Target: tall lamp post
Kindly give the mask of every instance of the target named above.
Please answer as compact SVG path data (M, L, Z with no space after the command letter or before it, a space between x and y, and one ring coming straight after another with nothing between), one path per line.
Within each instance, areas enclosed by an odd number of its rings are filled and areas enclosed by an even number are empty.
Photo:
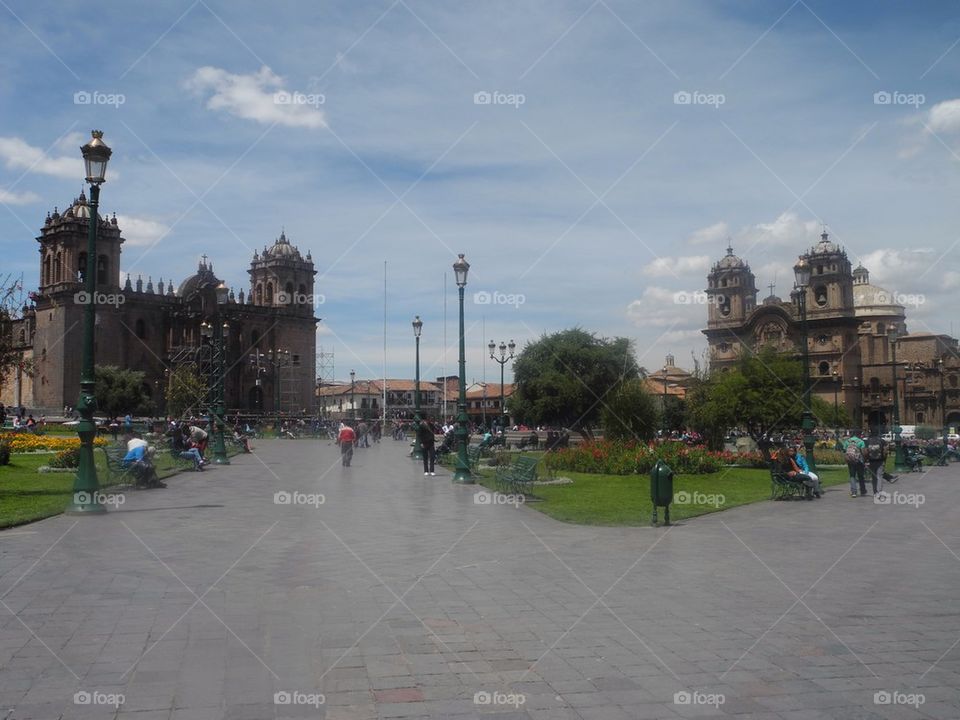
M667 365L664 365L662 371L663 388L662 411L662 437L665 442L667 438Z
M105 180L106 169L112 151L102 140L103 131L93 130L91 141L81 148L86 170L86 181L91 185L88 226L87 259L84 275L84 290L87 300L84 310L84 327L79 400L76 409L80 417L78 431L80 442L78 470L74 481L72 502L65 511L71 514L90 514L106 512L106 507L99 502L99 488L94 456L94 441L97 431L94 414L98 408L95 394L95 307L94 298L96 290L97 256L96 248L99 219L98 211L100 186Z
M464 296L470 264L465 260L464 254L459 254L458 259L453 265L459 296L459 384L457 428L458 451L453 481L466 484L476 482L470 472L467 449L469 435L467 426L468 422L465 381L465 345Z
M355 378L356 374L354 370L350 370L351 386L350 402L351 408L351 419L356 420L355 397Z
M504 365L515 357L514 353L516 346L512 338L507 345L501 341L499 348L492 339L489 343L488 347L490 358L500 365L501 372L500 395L500 417L499 421L504 427L507 425L503 416L506 414L504 384ZM499 358L494 354L497 349L499 349Z
M809 262L802 256L794 267L796 284L798 291L797 295L801 320L802 363L803 377L803 406L802 419L803 439L807 464L811 470L816 471L816 466L814 458L814 438L813 433L814 423L811 405L811 384L809 362L809 350L806 297L811 275L811 268Z
M213 354L212 371L214 375L213 396L211 406L211 430L215 429L213 449L214 463L224 465L229 465L224 438L225 422L225 379L226 365L225 361L226 343L229 336L229 325L222 316L222 309L229 299L229 289L222 281L216 289L217 313L213 325Z
M890 328L888 334L891 350L892 367L893 375L892 389L893 413L895 453L895 461L894 472L907 472L909 469L905 466L901 434L898 394L897 362L896 351L899 333L895 326Z
M834 391L834 415L835 439L839 439L839 424L838 401L838 396L840 385L842 379L840 375L837 371L833 371Z
M855 376L853 381L856 394L855 399L855 414L854 423L857 430L861 430L862 426L862 402L863 404L862 390L859 377Z
M415 338L415 380L414 403L414 423L415 437L412 456L415 459L422 459L423 455L423 449L420 441L419 432L421 421L420 413L421 409L420 384L420 360L419 356L420 338L423 324L418 315L412 323Z
M948 433L946 396L945 387L945 374L946 370L943 358L939 358L937 362L940 378L940 399L942 423L942 436L943 448L941 456L937 461L937 465L947 465Z

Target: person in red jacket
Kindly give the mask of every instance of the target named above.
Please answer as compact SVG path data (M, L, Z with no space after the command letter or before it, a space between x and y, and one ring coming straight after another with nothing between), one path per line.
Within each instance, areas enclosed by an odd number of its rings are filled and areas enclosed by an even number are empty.
M357 438L356 434L352 427L344 423L341 423L337 439L337 443L340 447L341 453L341 459L343 467L349 467L351 463L353 454L353 448Z

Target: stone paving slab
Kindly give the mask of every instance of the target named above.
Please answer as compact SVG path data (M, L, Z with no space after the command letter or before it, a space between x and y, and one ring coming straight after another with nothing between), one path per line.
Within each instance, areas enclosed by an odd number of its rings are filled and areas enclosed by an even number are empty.
M0 698L7 720L79 718L206 720L437 718L582 719L727 717L786 720L960 718L960 523L960 474L954 466L906 476L891 491L923 494L924 504L876 505L832 488L816 503L763 503L687 521L670 528L582 528L553 521L528 507L475 504L472 487L453 485L446 471L427 479L392 440L357 452L352 468L341 468L336 447L324 441L263 441L230 466L172 477L166 490L131 492L122 508L100 517L59 517L0 534Z

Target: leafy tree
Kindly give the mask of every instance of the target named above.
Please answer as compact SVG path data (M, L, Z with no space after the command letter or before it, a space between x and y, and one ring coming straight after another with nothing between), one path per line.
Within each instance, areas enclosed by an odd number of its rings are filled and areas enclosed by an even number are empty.
M840 429L850 427L851 420L846 408L840 404L835 408L833 402L818 396L811 396L811 406L815 421L818 426L832 429Z
M19 338L14 338L13 322L21 317L23 305L22 290L22 279L8 275L0 279L0 387L8 372L19 363L24 363L24 370L30 371L29 362L21 358L21 351L17 349L19 345Z
M188 365L182 365L171 373L165 394L168 414L173 417L182 417L189 410L203 406L208 390L207 384L202 378L195 367Z
M547 335L526 346L517 357L514 366L514 380L517 387L511 399L511 410L521 422L534 425L559 425L575 431L588 438L592 437L591 427L598 423L603 405L622 382L636 378L639 373L630 340L624 338L602 339L579 328L574 328Z
M653 438L660 424L660 414L656 401L646 389L640 379L634 378L620 383L618 387L605 398L601 416L605 439L616 440L639 440L646 441Z
M150 414L153 410L153 404L144 389L145 373L113 366L100 366L95 369L97 402L100 409L110 416L128 413L140 415Z
M737 424L735 409L722 403L712 401L715 386L720 383L722 373L715 373L708 377L694 379L687 391L688 424L703 436L707 446L714 450L723 450L724 439L728 430Z

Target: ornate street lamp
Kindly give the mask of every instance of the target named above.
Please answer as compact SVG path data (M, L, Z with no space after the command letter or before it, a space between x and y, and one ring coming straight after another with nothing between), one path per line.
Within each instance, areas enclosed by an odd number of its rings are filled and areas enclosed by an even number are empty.
M489 343L488 347L490 358L500 365L501 372L500 395L500 418L499 423L503 423L503 427L506 428L506 420L503 415L508 415L505 406L504 377L504 365L515 357L514 353L516 346L512 338L507 345L501 341L498 347L492 339ZM499 358L494 354L497 349L499 349Z
M838 394L842 378L836 370L832 372L834 384L834 415L835 439L839 439L839 430L838 401Z
M855 401L855 414L854 423L857 430L861 430L862 426L862 405L863 401L862 390L859 377L855 376L853 380L855 392L856 392Z
M352 419L356 420L355 399L355 376L356 374L354 370L350 370L351 386L351 396L350 394L351 413Z
M274 405L276 414L275 431L276 437L281 437L281 415L282 411L281 386L281 369L289 364L290 358L290 350L277 348L276 350L268 350L267 355L267 359L273 369Z
M662 370L663 390L662 413L662 439L666 442L667 436L667 365L665 364Z
M215 464L229 465L224 438L225 420L225 361L226 343L229 337L229 325L222 317L222 309L229 300L229 289L222 281L216 289L217 312L214 327L212 367L215 382L212 389L213 395L211 406L211 431L214 431L213 455Z
M459 387L457 429L458 451L453 481L459 483L474 483L475 481L471 475L467 453L467 447L469 438L465 383L465 347L464 294L470 265L465 259L463 254L459 254L458 259L453 265L459 296Z
M945 376L946 370L943 358L939 358L937 362L940 378L940 397L942 424L942 436L943 448L941 456L937 462L937 466L943 466L948 464L947 456L948 444L947 446L948 436L947 413L947 408L945 386Z
M893 374L892 390L894 434L895 450L895 460L894 471L899 473L909 471L905 464L902 443L898 395L897 386L898 382L897 375L897 363L896 350L899 337L898 329L894 326L889 329L888 335L891 351L891 355Z
M98 212L100 185L105 182L106 170L112 151L102 140L102 131L92 130L92 140L81 148L86 174L86 181L91 185L88 224L87 262L84 278L84 290L87 300L84 310L84 330L82 348L80 391L76 409L80 417L78 428L80 443L78 468L73 487L73 499L66 512L73 514L91 514L107 512L105 506L99 502L99 487L94 458L94 441L97 431L94 415L97 409L97 401L95 395L95 301L97 275L96 250L99 216Z
M801 327L803 386L803 406L802 419L803 439L807 464L812 471L817 471L814 459L814 438L813 433L814 423L811 405L811 385L809 361L809 348L807 318L806 297L811 275L811 267L806 258L801 257L794 267L798 301L801 320Z
M415 381L414 404L415 409L414 422L415 437L412 455L414 459L422 459L423 455L423 449L419 437L419 430L421 422L420 411L421 411L420 384L420 365L419 354L420 338L423 324L418 315L416 316L412 324L415 337L416 354L415 357Z

